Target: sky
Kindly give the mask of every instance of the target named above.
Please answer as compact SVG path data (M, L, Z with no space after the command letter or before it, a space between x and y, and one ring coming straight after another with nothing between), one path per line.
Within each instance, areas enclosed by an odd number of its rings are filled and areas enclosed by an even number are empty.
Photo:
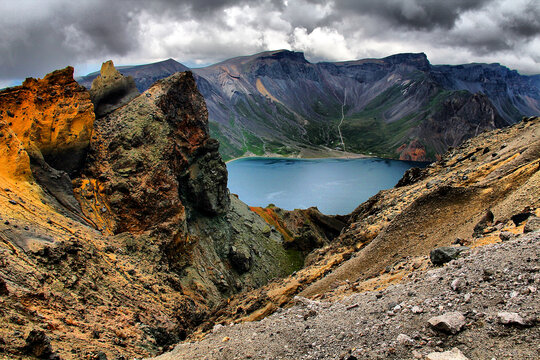
M143 64L172 58L190 67L199 67L237 56L248 55L267 50L287 49L304 52L307 59L313 62L377 58L404 52L425 52L432 64L455 64L475 62L500 63L525 74L540 74L540 0L338 0L330 1L308 0L18 0L0 0L0 88L12 85L27 77L42 77L48 72L70 65L75 67L76 76L97 70L103 61L111 59L118 65Z

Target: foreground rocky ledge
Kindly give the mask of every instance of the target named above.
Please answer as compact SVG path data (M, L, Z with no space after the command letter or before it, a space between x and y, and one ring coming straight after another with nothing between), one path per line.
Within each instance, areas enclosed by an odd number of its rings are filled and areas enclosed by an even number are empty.
M334 302L316 301L296 296L294 306L286 310L282 310L260 321L227 326L215 326L213 332L202 341L180 344L171 352L155 358L156 360L213 359L437 359L433 354L457 348L465 355L462 359L537 359L540 355L539 338L540 302L540 232L537 231L503 243L481 247L467 252L462 258L452 261L445 266L414 274L408 283L391 286L384 290L356 294ZM441 329L432 326L428 321L440 315L445 315ZM445 326L450 326L450 331L444 331Z

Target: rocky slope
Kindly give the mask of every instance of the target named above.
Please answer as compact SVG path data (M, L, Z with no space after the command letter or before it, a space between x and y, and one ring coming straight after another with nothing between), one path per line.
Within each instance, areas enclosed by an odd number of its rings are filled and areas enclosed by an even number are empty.
M193 69L200 89L208 105L211 130L212 135L221 141L221 152L225 159L252 154L260 155L267 154L295 156L323 156L333 151L348 151L401 159L432 160L444 153L449 146L458 146L462 141L485 131L514 123L524 116L540 114L540 90L536 77L522 75L498 64L431 65L424 54L400 54L381 59L370 59L333 63L309 63L302 53L281 50L234 58L203 68ZM344 150L337 130L343 114L344 119L341 129L345 142ZM138 67L122 69L126 75L132 73L139 84L135 71Z
M538 346L540 314L539 302L540 270L539 245L540 231L526 235L522 235L507 242L476 248L444 267L432 268L412 274L406 283L393 285L383 290L358 293L333 302L296 297L294 305L260 321L229 326L215 326L211 334L199 342L187 342L179 345L171 352L155 358L156 360L203 359L339 359L343 360L366 359L432 359L537 359L540 355Z
M154 354L183 339L222 301L238 291L262 286L270 279L290 274L302 265L302 253L284 248L282 235L235 197L228 194L226 168L218 153L218 143L209 137L206 106L191 73L179 73L158 82L134 99L131 91L119 93L113 89L132 89L129 80L118 75L111 64L105 63L101 79L90 93L74 81L72 68L52 73L41 80L27 79L23 86L0 92L0 150L2 154L0 177L0 356L9 359L17 356L66 359L139 357ZM113 106L96 118L93 109L104 103Z
M218 152L218 143L209 136L208 110L192 73L178 73L159 81L129 102L130 92L102 91L92 104L90 93L74 82L71 68L49 74L43 80L28 79L23 86L0 92L0 162L0 339L0 358L96 359L153 356L187 338L194 339L229 323L263 319L280 308L292 304L295 297L334 301L355 293L382 289L410 278L422 278L416 272L431 268L428 255L433 248L456 243L476 247L513 238L517 234L537 229L539 209L540 118L527 118L515 126L482 134L451 150L429 168L409 170L396 188L380 192L345 218L324 216L315 209L289 212L274 208L249 208L228 192L226 168ZM450 292L422 306L428 315L443 315L438 306L461 312L469 322L462 334L447 340L411 324L399 339L400 344L415 342L420 353L457 346L470 357L484 354L485 347L465 347L458 343L495 334L494 343L505 349L508 340L524 341L513 356L534 354L528 339L537 339L536 312L513 301L493 303L483 297L490 277L502 295L507 274L484 270L485 284L472 283L470 305ZM518 297L525 281L535 287L536 278L517 273L528 263L538 263L538 256L518 261L508 259L508 254L535 250L537 235L514 242L515 250L504 247L493 258L516 262ZM267 351L268 356L334 356L338 350L349 351L357 340L353 336L346 346L318 350L318 339L313 337L312 354L299 342L287 353L266 344L264 350L245 345L245 351ZM369 335L361 346L366 346L383 331L386 318L379 310L401 294L389 292L376 293L367 321ZM506 325L532 326L521 332L484 332L483 320L503 311L520 313L499 316ZM448 109L477 115L482 107L482 96L455 95ZM409 352L393 346L395 332L388 331L388 342L375 355L398 357ZM305 314L292 309L291 315L302 315L305 321L332 318L334 312L325 313L316 305ZM388 59L389 64L405 71L428 65L413 55L404 67L400 59ZM419 306L423 295L390 309L401 320L410 315L403 308ZM111 83L130 83L106 65L103 72L113 74ZM208 348L224 348L234 337L225 335ZM469 314L480 302L489 305L480 317ZM95 117L94 106L113 103L114 107ZM310 71L302 57L294 55L295 66ZM189 352L205 349L204 344L184 346ZM297 333L285 329L277 344ZM409 143L408 153L417 154L421 147ZM245 356L237 350L227 350L227 356ZM264 66L277 66L272 54ZM490 123L489 116L477 118L480 124ZM374 292L357 295L370 300ZM456 253L464 249L453 247L446 251ZM106 89L109 82L102 78L101 88ZM327 339L333 339L334 330L329 330Z

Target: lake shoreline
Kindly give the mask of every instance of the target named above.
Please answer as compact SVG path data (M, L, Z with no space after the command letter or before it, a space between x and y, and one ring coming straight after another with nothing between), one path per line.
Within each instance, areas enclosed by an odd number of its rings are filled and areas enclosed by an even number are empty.
M354 159L373 158L377 158L386 159L375 155L359 154L353 153L333 154L329 154L326 157L322 151L321 153L314 156L287 156L275 153L269 153L262 155L251 154L238 157L228 160L225 163L227 164L234 161L242 159L256 158L267 159L285 159L308 160L334 159ZM396 160L394 159L387 158L390 160Z

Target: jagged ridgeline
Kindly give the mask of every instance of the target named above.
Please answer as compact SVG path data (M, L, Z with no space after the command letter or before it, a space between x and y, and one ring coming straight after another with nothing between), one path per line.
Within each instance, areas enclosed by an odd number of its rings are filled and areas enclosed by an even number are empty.
M226 167L218 151L219 143L209 136L207 108L191 72L180 72L158 81L140 95L132 78L122 75L107 61L89 91L74 81L72 67L53 72L42 79L27 79L21 86L0 91L0 302L0 350L10 357L20 354L54 358L56 350L64 358L79 359L101 351L113 358L120 355L136 357L154 354L183 339L214 309L235 292L263 286L271 279L285 276L302 267L305 253L329 240L316 227L328 222L327 217L314 210L309 212L319 219L310 226L324 238L306 247L296 247L294 238L284 242L283 235L228 191ZM337 233L346 224L338 223Z
M193 69L198 86L207 103L211 135L221 142L220 152L225 160L243 155L256 154L298 155L304 157L325 156L343 148L338 130L343 111L344 117L341 129L346 150L406 160L434 160L448 148L485 131L515 123L523 116L537 115L540 111L540 93L537 76L525 76L498 64L431 65L425 54L400 54L381 59L369 59L332 63L309 63L302 53L282 50L235 58L203 68ZM138 88L144 91L150 84L149 79L157 79L187 68L170 59L163 62L119 69L123 74L133 76ZM88 88L96 75L91 74L78 80Z

